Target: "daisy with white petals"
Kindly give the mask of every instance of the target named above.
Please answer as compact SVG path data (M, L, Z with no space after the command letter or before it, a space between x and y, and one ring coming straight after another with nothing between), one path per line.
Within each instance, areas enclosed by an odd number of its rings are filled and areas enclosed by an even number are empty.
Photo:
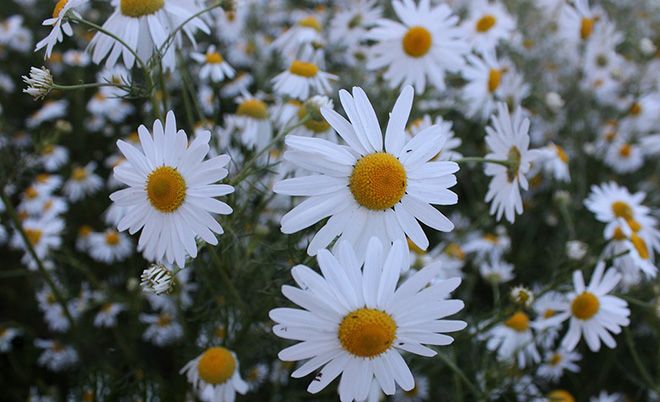
M230 206L214 198L234 192L233 187L223 184L214 184L227 176L228 172L225 168L229 161L228 155L222 155L203 161L209 151L210 131L201 131L191 143L183 130L177 131L175 116L169 111L164 128L159 119L153 124L153 136L145 126L140 126L138 130L142 151L121 139L117 144L127 161L114 169L115 178L129 186L112 194L111 199L120 206L131 208L117 225L120 232L128 229L131 235L142 229L138 248L148 260L174 262L180 267L184 266L186 256L197 257L196 237L214 245L218 243L215 233L222 234L223 229L211 214L231 214Z
M36 44L35 52L45 47L46 49L46 58L50 58L54 47L57 43L64 41L64 34L71 37L73 34L73 30L69 22L65 18L68 12L81 5L87 2L87 0L59 0L54 7L52 14L52 18L47 19L43 22L43 26L51 26L52 28L50 34Z
M384 74L385 78L393 88L400 86L413 85L418 94L424 92L427 79L439 90L445 89L445 76L447 72L458 72L464 65L464 57L469 51L469 46L463 37L463 33L457 25L458 18L445 3L432 7L429 0L421 0L418 5L412 0L395 1L391 3L401 23L385 19L379 20L376 27L368 31L367 38L376 41L366 67L371 70L387 68Z
M196 389L200 398L204 401L209 402L233 402L236 397L236 393L243 394L247 393L249 386L240 376L238 360L234 353L223 347L210 347L200 355L188 363L181 369L180 374L185 374L188 380Z
M304 101L313 95L322 94L326 94L331 90L329 80L336 80L338 77L323 71L314 63L301 60L294 60L286 70L272 79L274 91L278 94L287 96Z
M520 108L516 108L512 116L506 104L500 102L497 106L498 115L492 115L492 126L486 127L487 135L485 140L492 152L486 155L486 159L508 161L509 165L505 166L498 164L488 163L485 168L485 174L492 177L486 197L486 202L491 202L490 213L500 220L504 215L509 222L514 222L515 215L523 213L523 207L520 189L527 190L528 182L525 175L530 169L531 163L538 155L538 151L529 150L530 136L529 137L530 120L524 117Z
M222 82L226 78L230 79L234 77L235 71L226 61L220 52L212 45L207 49L206 53L194 53L190 56L196 61L202 65L200 72L200 79L205 81L210 78L213 83Z
M311 255L326 247L338 236L352 244L360 257L364 256L367 242L373 235L386 244L398 239L405 240L407 235L419 248L426 249L430 243L417 220L439 231L452 231L454 224L430 204L448 205L457 204L457 195L448 189L457 183L454 174L460 168L452 161L431 161L442 150L447 137L441 135L439 125L430 126L407 142L405 128L413 103L413 87L405 87L394 106L386 131L384 141L376 114L364 91L355 86L352 97L345 89L338 94L350 121L325 106L321 112L326 121L338 132L347 145L338 145L323 139L291 136L286 137L287 150L284 159L315 174L277 182L273 190L280 194L309 197L284 216L281 221L283 233L295 233L329 217L327 223L312 239L307 251Z
M277 336L302 342L280 351L279 358L285 361L306 361L291 375L296 379L321 369L307 389L312 393L318 393L341 374L339 393L341 402L362 401L367 398L374 377L385 394L394 395L397 383L404 391L412 391L416 382L401 354L401 350L427 357L435 356L437 352L423 345L450 345L454 339L442 333L462 330L467 326L464 321L442 319L461 310L465 304L459 300L447 300L448 296L461 282L460 278L436 280L441 268L438 264L427 266L397 287L401 271L407 268L407 252L403 241L396 241L392 247L384 247L378 239L371 238L363 268L351 247L345 242L340 243L334 255L326 250L319 251L318 260L323 277L304 265L293 267L292 274L299 287L283 286L282 291L286 297L305 309L278 308L271 311L270 316L277 324L272 328Z

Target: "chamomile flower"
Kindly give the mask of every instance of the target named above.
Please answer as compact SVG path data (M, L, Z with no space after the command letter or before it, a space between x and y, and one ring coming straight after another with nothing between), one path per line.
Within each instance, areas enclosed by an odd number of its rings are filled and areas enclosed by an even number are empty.
M12 347L12 341L22 333L21 329L9 327L0 324L0 353L5 353L11 351Z
M574 350L580 339L584 338L590 350L595 352L599 350L602 342L609 348L613 348L617 345L612 335L621 333L621 327L628 326L630 313L627 302L609 294L620 281L621 275L612 269L606 271L604 262L599 262L594 271L589 285L585 286L582 271L575 271L573 275L574 290L568 294L568 300L563 306L562 311L556 315L555 320L560 322L570 318L569 327L561 345L569 351Z
M181 370L179 374L185 374L187 379L193 386L202 400L206 402L234 402L237 393L242 394L246 394L249 388L247 383L241 378L238 360L234 353L223 347L215 346L207 349L200 355L186 364Z
M141 314L139 318L141 322L148 325L142 337L146 341L150 342L157 346L162 347L167 346L176 342L183 336L183 329L174 316L167 312L162 312L159 314Z
M301 49L306 48L312 43L324 43L324 38L321 33L322 29L321 21L314 15L310 14L299 18L296 24L277 37L272 43L272 47L280 51L285 55L289 57L297 54Z
M516 24L513 18L509 13L502 2L489 0L471 0L468 16L461 26L465 31L469 42L472 48L482 53L493 51L500 41L510 40L516 28Z
M262 150L270 143L273 133L272 123L270 117L270 112L268 104L257 96L254 96L246 92L241 96L236 98L237 105L236 114L226 116L226 123L228 131L236 131L240 138L241 143L248 149L253 149Z
M505 166L490 163L485 165L485 174L492 177L486 197L486 202L491 202L490 213L499 220L504 216L508 221L514 223L515 215L523 213L523 207L520 189L527 190L528 182L525 175L530 169L531 163L538 155L537 151L529 150L530 139L529 134L530 121L523 116L519 106L511 116L507 104L500 103L496 106L498 114L492 116L492 126L486 127L487 134L486 141L491 151L485 159L503 160L508 161L511 165Z
M41 151L39 159L43 165L45 170L49 172L54 172L69 161L69 152L65 147L57 145L49 144L44 147Z
M144 125L138 129L142 152L122 139L117 144L127 161L114 169L115 177L130 187L113 193L110 197L118 205L131 208L117 225L120 232L128 229L132 235L142 228L138 248L148 260L174 262L180 267L184 266L186 256L197 257L196 237L200 237L209 244L217 244L217 237L212 233L223 234L223 229L211 214L229 214L233 211L228 205L214 198L234 192L232 186L216 183L227 175L228 156L223 155L204 161L209 151L210 131L202 132L189 145L187 134L182 130L177 131L174 113L169 112L164 127L158 119L153 125L153 136Z
M412 106L414 92L412 87L405 87L393 108L383 141L380 126L374 110L363 90L355 86L352 97L346 90L340 91L340 100L351 122L329 108L322 108L320 112L348 145L338 145L322 139L290 136L286 138L287 149L284 159L299 167L312 171L313 175L288 179L275 184L274 191L280 194L309 197L284 216L281 221L283 233L294 233L315 224L326 217L330 217L326 224L312 239L307 250L310 255L315 255L318 250L326 247L338 236L354 245L358 254L363 258L367 243L373 235L386 244L406 236L424 251L430 243L417 220L437 230L448 232L453 229L453 223L431 205L451 205L457 203L457 195L447 189L457 183L454 174L459 168L455 162L431 160L442 150L446 138L439 136L440 126L433 125L406 142L405 128Z
M292 62L287 70L274 77L272 81L274 90L277 94L287 96L304 101L313 95L329 93L331 89L330 84L330 80L335 80L339 77L320 70L319 66L315 63L296 59Z
M207 49L206 53L194 53L190 56L196 61L202 65L200 72L200 79L205 80L211 79L210 80L215 83L222 82L226 78L230 79L234 77L235 71L225 60L221 53L216 48L216 46L212 45Z
M508 282L514 278L514 267L513 265L502 260L493 258L489 262L485 262L480 265L479 270L480 274L484 280L496 284L500 284Z
M71 173L70 179L66 181L63 187L63 191L70 201L74 202L82 200L85 197L96 193L103 185L102 179L94 173L97 163L91 162L84 167L80 166L74 167Z
M209 29L202 19L194 15L202 9L196 3L183 0L113 0L114 12L103 25L103 29L123 40L137 55L143 62L147 63L155 52L164 51L162 58L163 67L167 70L173 70L176 65L175 48L181 44L183 34L192 39L198 30L208 34ZM93 61L98 64L105 59L108 67L115 66L120 56L128 69L133 67L136 61L134 54L120 42L109 36L99 32L94 37L90 43ZM179 32L174 33L178 26L185 24ZM174 35L172 42L168 43L169 35Z
M429 115L425 114L422 118L411 121L408 128L408 132L411 138L429 127L435 125L439 126L442 132L440 135L446 138L445 144L441 152L432 160L448 161L460 159L464 156L456 149L461 146L462 140L456 136L452 129L453 123L445 120L440 116L436 117L434 122Z
M58 341L40 339L36 339L34 343L37 348L42 349L42 353L39 357L37 362L40 366L45 367L51 371L58 372L68 369L78 362L78 354L72 346L65 345Z
M98 233L93 233L89 235L89 254L94 260L106 263L112 263L118 261L122 261L132 254L133 250L133 244L128 236L113 229L109 229L104 232Z
M573 351L568 351L561 348L554 351L550 351L545 354L543 362L539 367L537 371L538 376L548 381L555 382L559 381L563 375L565 371L576 373L580 371L580 367L576 363L580 361L582 358L581 354Z
M75 8L80 6L87 2L87 0L59 0L56 4L52 13L52 18L46 19L43 23L43 25L53 27L50 33L36 45L35 52L45 47L46 49L46 58L50 58L54 47L58 43L63 41L64 35L71 36L73 35L73 30L68 20L65 19L67 13L72 12Z
M597 12L590 7L589 0L574 0L569 3L567 2L562 6L558 23L559 24L558 31L560 35L567 43L574 44L582 43L590 38L594 32L594 29L599 22L600 17Z
M53 218L49 219L27 219L21 223L22 228L30 244L36 255L44 264L46 268L52 268L52 263L44 260L52 249L58 249L62 243L61 235L65 225L63 220L59 218ZM11 240L11 245L15 248L26 251L21 261L31 270L37 270L37 262L28 251L28 247L25 243L23 237L16 231Z
M458 300L448 300L449 293L461 283L459 278L441 281L427 287L440 271L439 265L427 266L397 287L400 273L408 261L405 243L399 239L392 247L384 247L378 239L371 238L363 268L352 248L345 242L339 243L335 256L325 249L318 252L318 261L323 277L302 264L293 268L292 274L300 288L284 286L281 291L289 299L305 309L279 308L270 311L270 317L277 323L272 329L277 336L302 342L280 351L279 358L285 361L306 361L291 375L296 379L322 368L308 388L309 393L318 393L341 374L339 393L341 402L361 401L367 399L374 376L385 394L394 395L397 383L405 392L414 389L415 381L399 351L406 351L430 358L437 353L423 344L449 345L454 339L442 333L462 330L467 325L462 321L443 319L463 309L463 303Z
M94 326L101 328L111 328L116 326L117 322L117 316L127 308L121 303L104 303L101 307L98 312L94 318Z
M570 158L564 148L559 145L551 142L548 146L540 150L539 156L539 160L543 167L544 171L548 172L554 179L564 182L570 182L570 177L569 164Z
M382 7L378 5L377 0L359 0L353 1L344 8L340 10L335 14L330 23L329 34L329 41L338 47L352 49L365 39L368 29L377 23L383 12Z
M519 310L512 314L503 322L492 328L488 333L487 348L492 351L497 351L497 356L500 361L512 361L516 364L518 368L525 368L528 364L540 362L541 358L535 343L532 328L533 324L530 320L529 316L526 312Z
M367 38L376 42L371 48L366 67L371 70L379 70L386 68L384 76L392 88L414 85L416 92L420 94L424 92L427 80L440 91L445 89L445 77L447 73L460 71L464 64L464 57L469 51L469 46L463 37L463 33L457 25L458 18L445 3L432 7L429 0L422 0L417 4L412 0L399 1L395 0L392 5L397 16L402 23L385 19L378 20L377 26L368 31Z
M631 173L637 171L644 163L644 157L642 148L638 145L633 143L623 141L613 144L607 151L604 161L609 166L616 172L622 174Z

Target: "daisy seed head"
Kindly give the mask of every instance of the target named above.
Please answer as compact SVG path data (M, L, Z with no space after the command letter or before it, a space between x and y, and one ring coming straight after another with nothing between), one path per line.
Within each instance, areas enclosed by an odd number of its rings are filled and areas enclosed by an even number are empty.
M338 336L342 347L352 354L356 356L369 358L377 356L386 351L390 348L396 336L397 327L395 322L389 314L379 310L367 308L361 308L346 315L342 320L339 326Z
M524 332L528 330L529 326L529 316L525 312L521 311L517 311L504 322L506 326L516 331L520 332Z
M186 184L184 179L180 173L174 168L167 166L162 166L150 173L147 179L146 187L147 197L152 206L157 210L163 213L171 213L177 210L184 202L186 195Z
M36 101L44 98L53 90L54 86L53 77L50 71L45 67L40 68L32 67L30 71L29 77L23 76L22 78L27 87L23 92L32 96Z
M350 178L349 185L350 190L357 202L366 208L373 210L384 210L392 207L401 200L405 193L407 184L406 172L403 166L399 160L391 154L383 152L377 152L365 156L357 161Z
M495 16L488 14L479 19L476 23L476 27L477 32L483 33L487 32L495 25L497 21Z
M154 264L142 272L140 285L144 292L159 295L166 294L172 291L174 286L173 277L173 273L168 268L161 264Z
M581 320L587 320L593 317L599 311L600 307L600 303L597 297L591 292L585 291L577 296L573 301L571 305L571 310L573 315L577 318Z
M222 347L211 347L204 352L198 362L198 369L199 375L206 383L215 385L227 382L232 376L236 368L236 361L230 351Z
M320 69L313 63L306 62L298 60L294 60L291 64L288 71L292 74L308 78L315 77Z
M427 54L432 45L432 36L428 29L421 26L412 26L407 32L403 38L402 43L404 51L410 56L418 58Z

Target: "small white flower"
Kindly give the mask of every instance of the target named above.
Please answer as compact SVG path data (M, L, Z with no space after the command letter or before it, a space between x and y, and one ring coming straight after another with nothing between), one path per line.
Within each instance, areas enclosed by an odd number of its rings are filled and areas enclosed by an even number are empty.
M22 76L23 80L28 86L23 92L32 96L36 100L44 99L52 90L54 86L53 77L49 69L45 67L39 68L35 67L31 67L30 74L29 76Z
M173 285L172 281L173 277L173 273L165 266L161 264L155 264L144 270L141 276L141 287L145 293L150 293L158 295L169 293L172 289Z

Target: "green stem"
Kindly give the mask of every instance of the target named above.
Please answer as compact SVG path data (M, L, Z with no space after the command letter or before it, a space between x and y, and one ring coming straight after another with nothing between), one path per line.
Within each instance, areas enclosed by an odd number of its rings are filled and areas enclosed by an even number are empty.
M485 163L498 164L506 167L510 167L514 165L514 161L504 160L500 160L488 159L480 157L465 157L460 159L453 161L459 164L464 164L474 162Z
M442 353L438 353L438 357L457 375L460 377L470 390L477 398L477 400L482 400L483 395L476 385L470 381L463 371L450 359Z
M633 340L629 330L625 327L623 331L625 336L627 344L634 362L638 369L641 375L644 380L651 388L656 390L660 390L660 386L655 383L643 364L634 346Z
M240 310L246 315L249 310L247 304L243 300L226 270L225 266L220 259L214 247L208 247L211 251L211 255L217 267L220 274L221 279L229 292L239 306Z
M64 298L60 292L50 274L43 264L41 260L36 253L30 240L24 230L21 222L4 190L0 191L0 197L5 205L6 210L16 229L20 235L27 249L28 253L36 263L39 272L49 287L56 300L62 307L64 314L70 325L70 328L74 328L75 322L69 311L68 307Z
M130 87L117 85L110 83L85 83L87 84L67 85L53 84L53 89L58 90L76 90L93 88L108 87L116 87L122 89L130 89Z

